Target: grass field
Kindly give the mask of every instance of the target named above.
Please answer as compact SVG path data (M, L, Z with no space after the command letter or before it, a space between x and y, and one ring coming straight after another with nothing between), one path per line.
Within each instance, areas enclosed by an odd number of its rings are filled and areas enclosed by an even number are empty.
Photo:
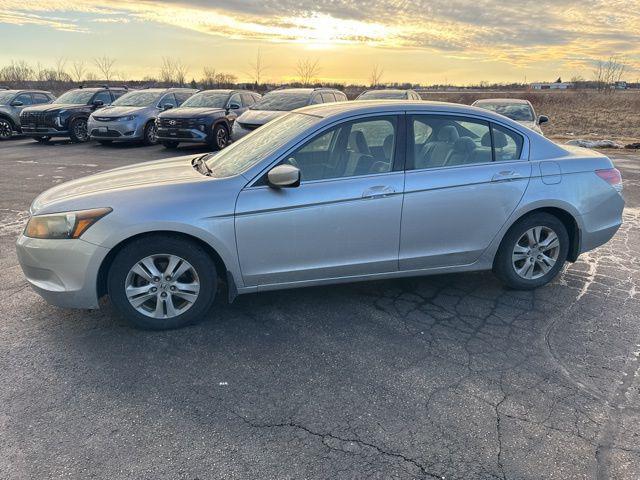
M546 135L558 139L584 138L589 139L612 139L623 143L640 142L640 91L619 91L611 93L602 93L586 91L539 92L422 92L423 99L470 104L480 98L492 98L503 97L528 99L533 105L538 115L543 114L549 116L550 122L543 126Z

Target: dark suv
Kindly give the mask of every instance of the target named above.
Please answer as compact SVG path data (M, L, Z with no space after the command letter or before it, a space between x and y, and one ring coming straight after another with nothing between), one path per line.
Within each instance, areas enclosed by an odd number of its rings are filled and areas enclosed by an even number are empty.
M247 91L229 90L206 90L196 94L184 102L181 107L162 112L158 117L157 122L158 139L167 148L176 148L180 142L203 143L208 145L215 150L219 150L225 147L229 142L231 130L235 119L261 98L259 94Z
M128 91L126 87L81 87L66 92L50 104L29 107L24 109L20 116L23 133L42 143L48 142L52 137L68 137L75 143L85 142L89 140L87 121L90 114L97 109L109 104Z
M0 88L0 140L11 138L14 133L21 133L20 113L24 108L29 106L49 103L56 98L52 93L46 91L34 90L12 90L4 88Z

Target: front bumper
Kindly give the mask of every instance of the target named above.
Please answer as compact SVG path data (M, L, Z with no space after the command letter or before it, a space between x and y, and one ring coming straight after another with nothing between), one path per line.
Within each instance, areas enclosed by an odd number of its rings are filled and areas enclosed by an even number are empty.
M207 133L196 128L190 129L158 127L157 134L159 141L172 141L198 143L207 143L208 139ZM209 131L210 127L205 130Z
M59 130L55 128L47 127L37 127L23 126L21 127L23 135L27 136L38 137L42 136L55 137L65 137L69 136L69 132L66 130Z
M33 289L49 303L63 308L78 308L97 309L99 305L97 293L97 282L99 269L109 250L103 247L92 244L81 239L73 240L60 240L38 239L31 238L21 235L16 246L18 259L27 280Z
M143 139L144 134L144 129L145 123L138 120L122 121L107 121L109 122L100 121L90 118L88 122L88 131L92 139L99 140L130 141Z

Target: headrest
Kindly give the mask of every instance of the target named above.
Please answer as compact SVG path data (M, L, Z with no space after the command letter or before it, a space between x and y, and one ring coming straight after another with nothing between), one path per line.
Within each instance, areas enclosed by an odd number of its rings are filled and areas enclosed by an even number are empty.
M469 137L461 137L454 143L453 152L461 154L470 154L476 149L476 145L474 141Z
M459 136L457 129L452 125L448 125L441 128L438 133L438 138L437 136L438 141L449 143L453 143L458 140Z
M490 132L488 132L484 134L481 140L481 145L485 147L491 147L492 145L491 136Z
M507 136L504 133L494 130L493 133L494 148L503 148L507 146L508 144Z
M385 138L383 145L383 150L386 158L390 158L393 152L392 152L394 144L394 137L392 133Z
M363 132L358 130L359 131L354 131L350 133L349 140L349 146L350 150L358 153L367 154L371 154L365 138Z

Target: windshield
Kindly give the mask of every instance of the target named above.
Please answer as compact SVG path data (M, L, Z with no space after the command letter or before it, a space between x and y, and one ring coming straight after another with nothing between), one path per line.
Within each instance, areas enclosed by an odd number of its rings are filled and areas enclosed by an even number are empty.
M141 107L150 106L158 102L162 92L152 91L139 91L137 92L130 92L120 97L111 104L113 106L122 106Z
M79 89L75 90L72 90L65 93L51 103L58 104L64 104L68 105L77 104L88 104L88 103L96 92Z
M358 97L358 99L406 99L407 96L406 92L400 91L389 91L380 90L376 91L369 91L365 92Z
M498 113L516 121L534 121L534 115L530 106L526 104L483 103L476 105L479 107Z
M258 102L251 107L252 110L273 111L289 111L309 105L310 95L308 92L287 92L281 91L279 92L272 92L267 94Z
M229 96L228 92L201 92L187 99L182 105L182 107L198 107L221 108L225 107Z
M1 105L5 105L9 103L15 95L15 92L1 92L0 90L0 103Z
M290 141L314 124L322 119L318 117L304 114L292 113L272 121L214 155L210 155L206 162L211 172L211 176L218 178L223 178L238 175L265 159L278 148Z

